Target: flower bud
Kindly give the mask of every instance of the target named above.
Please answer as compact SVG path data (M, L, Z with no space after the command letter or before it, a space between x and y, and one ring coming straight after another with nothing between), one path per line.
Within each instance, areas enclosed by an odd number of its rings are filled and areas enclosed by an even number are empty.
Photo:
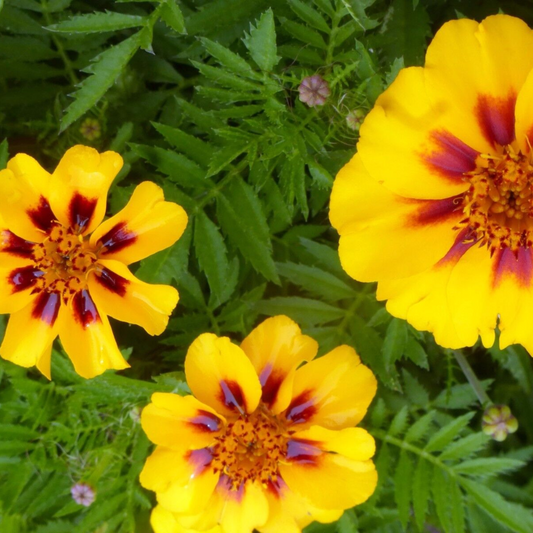
M310 107L323 106L330 94L330 89L328 83L320 75L312 75L314 76L305 77L298 88L300 101L306 104Z
M511 412L510 408L506 405L491 405L484 412L482 420L482 430L486 435L490 436L496 441L501 442L505 440L509 434L516 432L518 428L518 424L517 420Z
M82 136L91 141L98 139L101 135L101 129L100 122L96 119L92 118L88 118L83 121L80 127L80 132Z
M354 131L358 131L362 123L365 116L364 110L359 109L354 109L349 112L346 117L346 123L348 128Z

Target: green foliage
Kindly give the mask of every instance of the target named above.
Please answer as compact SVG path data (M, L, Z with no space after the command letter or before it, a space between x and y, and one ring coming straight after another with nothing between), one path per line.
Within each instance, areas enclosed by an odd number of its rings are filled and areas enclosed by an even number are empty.
M346 512L335 524L310 524L308 533L529 532L533 530L532 445L533 373L530 356L519 346L486 351L476 345L468 356L494 402L509 404L522 426L505 444L490 443L480 431L480 403L449 353L437 347L431 337L390 316L375 296L375 286L356 283L345 274L337 256L337 237L328 220L328 201L335 174L354 154L359 132L346 122L350 112L366 113L404 65L421 65L430 34L459 11L478 20L489 12L518 10L515 4L502 0L495 8L453 0L425 2L406 0L138 0L0 0L0 170L16 152L28 152L51 170L67 148L77 143L120 152L126 163L111 190L109 215L124 206L136 184L149 179L164 187L165 197L184 206L189 218L188 229L176 245L140 262L134 273L146 282L176 285L181 300L165 334L153 339L134 326L112 324L120 346L129 356L132 369L86 381L78 377L60 352L54 352L53 382L6 362L0 362L0 531L8 533L147 533L154 496L140 488L137 475L152 448L139 428L138 411L156 390L188 393L182 370L187 347L200 334L208 331L240 340L265 316L287 314L320 343L320 355L343 343L353 346L379 379L378 397L363 423L376 438L379 484L375 495L362 506ZM299 100L298 87L305 76L320 74L332 90L324 106L311 108ZM87 509L74 503L69 488L79 480L95 486L98 500ZM85 138L81 126L88 117L99 122L101 137ZM533 9L522 5L520 14L532 24Z

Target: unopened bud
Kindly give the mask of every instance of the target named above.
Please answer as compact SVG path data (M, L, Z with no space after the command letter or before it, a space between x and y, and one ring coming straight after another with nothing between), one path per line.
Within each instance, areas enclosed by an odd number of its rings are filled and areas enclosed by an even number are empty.
M100 122L96 119L92 118L88 118L83 121L80 127L80 132L82 136L91 141L99 138L101 134L101 129Z
M349 128L354 131L358 131L363 121L365 114L363 110L359 109L354 109L347 114L346 119L346 123Z
M510 408L506 405L491 405L485 411L482 420L482 430L486 435L490 436L496 441L501 442L505 440L509 434L516 432L518 428L518 424L517 420L511 412Z
M323 106L330 94L330 89L327 81L317 74L303 79L298 89L299 93L299 99L310 107Z

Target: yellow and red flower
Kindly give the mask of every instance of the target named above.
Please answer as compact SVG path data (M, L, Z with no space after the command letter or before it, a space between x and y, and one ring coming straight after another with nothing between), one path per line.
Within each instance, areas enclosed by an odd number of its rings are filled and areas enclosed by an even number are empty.
M158 446L147 461L141 474L141 485L157 493L158 507L153 511L152 524L157 533L210 530L219 524L221 533L251 533L255 528L262 533L298 532L313 520L328 522L336 520L344 510L365 501L374 491L378 475L371 460L375 449L374 439L364 429L353 427L363 418L376 391L376 378L349 346L341 346L316 360L317 344L312 338L301 334L299 327L284 315L265 320L238 347L227 338L209 334L200 335L190 347L185 360L185 374L193 395L183 397L175 394L156 393L141 415L142 425L149 439Z
M100 153L90 147L76 146L67 151L52 174L48 173L32 158L24 154L16 155L0 173L0 313L11 314L0 352L2 357L24 367L36 366L49 379L52 344L58 335L78 374L87 378L100 374L109 368L122 369L129 366L118 349L107 316L142 326L151 336L162 333L178 300L178 293L172 286L150 285L139 280L130 271L127 266L173 244L183 232L188 220L184 210L176 204L164 201L162 189L153 183L145 182L138 186L124 209L103 223L109 186L122 166L122 156L113 152Z
M407 319L416 329L432 331L438 343L451 348L474 345L480 335L485 346L494 344L496 326L501 330L500 347L520 342L533 354L533 115L533 32L521 19L497 14L480 23L465 19L448 22L437 32L427 51L425 66L404 69L378 100L361 127L357 155L338 173L332 193L330 219L341 235L339 253L344 269L358 281L378 281L378 299L387 300L387 309L395 316Z

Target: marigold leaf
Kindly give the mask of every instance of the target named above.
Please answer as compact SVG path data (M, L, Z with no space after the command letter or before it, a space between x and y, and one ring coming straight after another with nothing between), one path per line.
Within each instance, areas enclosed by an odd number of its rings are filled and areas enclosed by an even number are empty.
M413 477L412 484L412 494L413 508L416 522L419 529L422 530L424 525L427 512L430 493L432 467L431 463L421 456L417 463Z
M490 437L481 432L479 432L467 436L454 442L443 451L439 456L439 460L444 460L465 458L483 449L490 440Z
M411 483L413 468L413 461L406 450L402 450L396 469L396 472L394 478L395 499L398 509L399 517L405 530L409 521L411 494Z
M389 428L388 434L392 436L400 436L404 433L407 428L409 417L409 409L406 404L395 416L392 421Z
M449 475L438 465L434 465L432 479L432 489L433 499L438 517L441 525L446 533L454 533L453 526L450 514L451 508L451 485L454 484Z
M429 452L438 451L444 449L468 424L475 414L472 412L458 417L443 427L433 435L424 449Z
M434 419L435 415L435 411L430 411L421 417L410 427L406 433L405 437L405 441L411 443L415 443L423 439L426 435L430 429Z
M533 529L533 515L530 510L518 504L507 501L499 494L483 484L469 479L461 478L461 485L482 509L497 521L507 527L512 531L518 533L530 533Z
M235 268L235 264L231 265L228 260L226 246L218 228L203 212L198 212L195 217L194 224L194 242L195 252L201 269L206 275L211 292L213 303L216 307L226 301L231 295L236 285L238 272L238 268Z
M161 8L160 15L165 24L175 31L180 34L186 34L187 32L183 15L180 8L175 0L165 0Z
M309 25L316 29L329 34L330 32L330 26L322 16L314 9L300 0L289 0L289 4L294 13Z
M284 18L281 19L283 28L294 37L298 40L302 42L323 50L327 50L327 45L320 33L306 26Z
M217 195L217 208L219 223L232 242L251 263L254 268L269 280L279 283L279 278L272 257L272 245L270 239L270 232L260 202L250 186L239 177L234 177L229 185L225 188L224 194Z
M406 322L397 318L393 318L390 323L387 329L382 350L386 367L390 367L404 355L407 343L408 335L408 327Z
M84 71L92 74L80 84L78 89L74 94L75 101L71 103L61 121L60 131L63 131L92 107L94 106L113 84L120 73L133 56L140 46L144 31L140 31L119 44L112 47L97 56L93 61L95 61Z
M103 13L96 13L80 15L76 15L66 20L48 26L45 28L53 32L74 33L93 33L113 31L143 26L146 22L146 18L141 16L124 14L110 11Z
M250 25L250 34L246 33L243 42L249 51L252 58L263 71L270 72L280 59L277 55L276 35L273 11L270 7L268 10L261 15L260 19L256 22L256 26Z
M9 157L9 151L8 143L7 139L4 139L0 145L0 170L2 170L6 168Z
M344 314L343 310L320 301L301 297L275 297L268 300L262 301L257 304L257 309L261 312L267 315L272 316L279 314L286 314L302 325L305 326L314 326L320 324L325 324L332 321L340 319Z
M320 268L289 262L284 263L276 263L277 269L280 275L288 279L294 284L299 286L310 294L332 301L355 297L356 293L351 287L332 274L319 269Z
M255 79L258 77L246 60L245 60L239 55L233 52L227 48L216 42L204 37L200 39L204 47L209 54L216 58L221 65L232 71L241 75Z
M486 478L494 475L508 473L519 469L526 465L526 462L515 459L504 457L483 457L465 461L453 466L453 470L458 473L482 478Z

